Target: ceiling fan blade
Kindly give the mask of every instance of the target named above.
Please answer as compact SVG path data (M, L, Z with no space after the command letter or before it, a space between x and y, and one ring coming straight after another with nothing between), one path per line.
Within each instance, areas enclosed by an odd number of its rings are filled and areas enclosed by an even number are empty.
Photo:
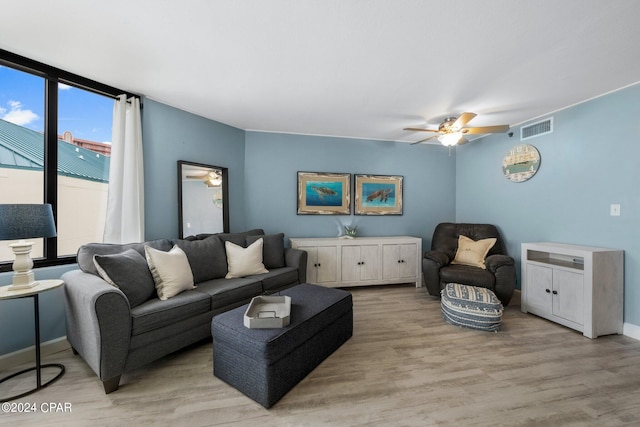
M429 140L437 137L437 135L435 135L412 143L409 145L415 145Z
M476 134L499 133L503 133L509 131L509 125L499 125L495 126L475 127L463 128L462 132L466 134Z
M464 112L458 118L451 126L452 129L459 129L461 128L474 118L477 114L469 112Z
M208 175L186 175L185 178L190 179L207 179L208 177Z
M416 128L415 128L405 128L402 130L409 131L415 131L432 132L439 132L439 130L435 129Z

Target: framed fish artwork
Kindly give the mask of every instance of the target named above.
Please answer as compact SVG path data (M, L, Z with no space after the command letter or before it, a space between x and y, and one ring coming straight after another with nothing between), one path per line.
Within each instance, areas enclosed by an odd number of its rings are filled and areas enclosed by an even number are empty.
M302 215L349 215L351 212L351 174L347 173L335 173L301 172L297 172L298 186L297 214Z
M357 215L403 215L403 176L365 175L355 175L355 194L354 213Z

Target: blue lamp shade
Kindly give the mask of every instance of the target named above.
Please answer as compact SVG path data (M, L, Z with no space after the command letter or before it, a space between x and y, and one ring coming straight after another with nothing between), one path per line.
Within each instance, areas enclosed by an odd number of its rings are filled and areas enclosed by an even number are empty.
M14 240L34 238L48 238L56 236L56 231L51 204L0 204L0 240Z

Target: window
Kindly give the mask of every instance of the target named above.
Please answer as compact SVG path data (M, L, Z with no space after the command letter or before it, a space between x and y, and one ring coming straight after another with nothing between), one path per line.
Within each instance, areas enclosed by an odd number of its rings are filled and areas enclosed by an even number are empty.
M3 66L0 69L0 204L19 203L42 203L44 199L44 171L43 167L44 151L44 94L45 82L44 78ZM13 253L8 242L0 241L0 261L13 260ZM33 239L34 244L31 254L33 258L42 257L44 253L44 239Z
M57 237L49 239L29 239L36 243L31 254L36 266L75 262L75 255L79 246L85 243L102 241L105 220L110 158L110 145L114 96L128 93L4 51L0 49L0 203L51 203L56 219ZM10 271L14 255L6 242L0 241L0 271Z
M74 255L82 244L89 242L102 242L106 212L110 158L110 146L113 110L113 99L68 85L58 84L58 128L61 142L58 143L57 251L59 256Z

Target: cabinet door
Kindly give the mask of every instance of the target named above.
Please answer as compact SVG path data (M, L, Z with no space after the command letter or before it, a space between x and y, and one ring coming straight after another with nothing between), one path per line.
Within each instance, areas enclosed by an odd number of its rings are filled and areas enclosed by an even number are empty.
M378 245L367 245L360 248L361 249L360 280L374 280L378 278Z
M377 279L377 268L378 248L376 245L356 246L348 246L346 245L342 247L341 266L341 277L342 281L354 281L373 280Z
M382 267L382 271L383 279L394 279L400 277L400 249L399 245L393 244L383 245Z
M382 273L384 279L411 278L416 278L417 258L417 244L389 244L387 245L383 245L383 269Z
M307 254L307 283L317 283L317 247L299 247L299 249L304 250Z
M337 247L333 246L319 246L317 249L317 283L334 282L337 280Z
M553 269L531 264L526 264L526 299L525 303L528 310L533 309L540 314L551 314L553 279Z
M360 281L360 246L343 246L341 250L342 251L341 260L341 277L342 281Z
M553 314L573 322L580 324L584 323L583 315L584 311L583 304L583 291L584 287L583 282L583 274L555 269L553 276Z
M400 249L399 277L404 278L415 278L417 269L417 244L401 244Z
M321 246L319 247L300 247L299 249L305 250L308 254L307 269L307 282L319 284L317 283L335 282L337 278L336 260L337 256L337 251L335 246L329 246L327 247Z

